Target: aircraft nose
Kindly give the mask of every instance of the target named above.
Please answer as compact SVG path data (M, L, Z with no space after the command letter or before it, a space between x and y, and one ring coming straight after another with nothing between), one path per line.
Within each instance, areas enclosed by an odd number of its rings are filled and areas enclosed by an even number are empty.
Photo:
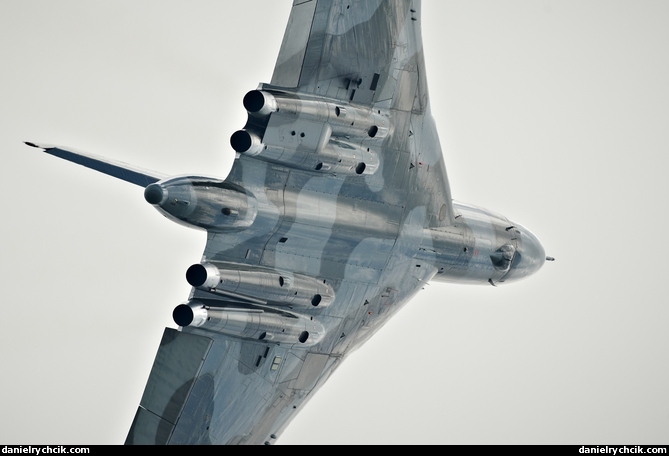
M153 205L157 205L161 204L166 197L167 193L161 185L157 183L149 184L145 189L144 194L145 200L149 203Z
M539 240L531 231L519 224L514 224L516 228L520 233L517 240L517 249L511 265L510 271L505 277L505 282L522 279L535 273L542 267L546 260L545 249Z

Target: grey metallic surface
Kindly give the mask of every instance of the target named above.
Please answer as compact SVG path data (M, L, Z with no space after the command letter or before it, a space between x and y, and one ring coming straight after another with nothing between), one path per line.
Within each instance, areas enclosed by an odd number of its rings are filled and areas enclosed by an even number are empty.
M61 148L57 146L49 145L42 145L29 142L25 142L26 145L37 148L41 148L45 152L49 154L98 171L116 178L144 187L165 178L166 176L155 172L146 170L123 163L95 156Z
M218 291L262 299L264 303L270 301L279 306L284 305L292 307L325 307L331 304L335 298L332 286L326 282L304 275L231 263L220 263L216 265L209 263L204 263L191 266L187 271L186 277L190 285L203 290Z
M226 180L201 176L182 176L146 182L145 199L172 221L208 232L201 265L194 265L187 276L193 288L187 304L176 307L175 316L181 331L166 330L126 444L271 443L349 353L366 341L430 280L499 286L529 276L541 267L546 257L539 240L524 227L490 211L452 201L442 152L430 108L420 34L420 0L331 1L295 0L272 80L246 95L247 124L230 139L239 156ZM100 168L80 159L79 163L106 173Z

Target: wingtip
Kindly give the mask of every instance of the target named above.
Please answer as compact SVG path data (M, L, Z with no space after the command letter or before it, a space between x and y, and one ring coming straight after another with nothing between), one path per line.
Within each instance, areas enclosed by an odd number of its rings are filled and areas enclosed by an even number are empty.
M24 145L25 144L29 146L37 148L42 148L34 143L26 141L24 141Z

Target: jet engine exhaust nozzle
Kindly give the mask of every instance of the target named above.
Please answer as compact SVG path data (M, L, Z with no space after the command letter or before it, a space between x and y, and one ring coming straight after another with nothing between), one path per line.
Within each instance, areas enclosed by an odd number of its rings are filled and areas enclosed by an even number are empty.
M210 288L215 288L220 283L221 279L219 269L213 265L205 263L207 264L195 264L189 267L186 273L186 279L190 285L197 288L201 287Z
M191 302L189 303L181 304L176 307L173 312L173 318L176 324L182 327L192 326L197 327L202 326L207 320L208 316L207 311L202 304L195 302Z
M240 338L253 340L270 341L278 343L300 344L306 346L314 345L322 339L325 333L325 329L322 324L312 318L297 314L288 315L257 310L206 307L204 303L197 301L189 301L177 306L173 312L173 318L176 324L184 328L189 327L198 328Z

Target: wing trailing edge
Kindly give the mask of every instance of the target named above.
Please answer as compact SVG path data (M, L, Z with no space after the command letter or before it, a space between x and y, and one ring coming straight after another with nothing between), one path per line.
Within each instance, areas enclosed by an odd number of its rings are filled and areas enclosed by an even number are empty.
M166 444L179 445L206 444L270 444L274 442L320 382L327 378L339 361L337 356L310 352L287 345L227 336L214 331L165 328L164 333L139 406L125 442L126 445Z

